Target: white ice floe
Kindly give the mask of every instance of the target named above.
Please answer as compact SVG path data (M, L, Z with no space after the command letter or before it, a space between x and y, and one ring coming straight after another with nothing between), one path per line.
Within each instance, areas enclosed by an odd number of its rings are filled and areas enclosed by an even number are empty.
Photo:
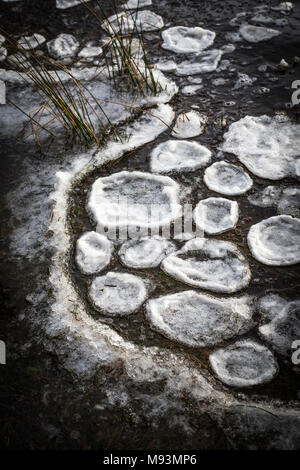
M286 121L282 122L277 116L271 117L264 115L257 117L247 116L230 125L228 132L224 134L224 143L221 150L232 153L238 156L239 160L253 173L258 177L276 180L289 176L300 175L300 156L299 152L300 144L300 125Z
M257 43L261 41L265 41L277 36L281 33L280 32L276 30L269 28L261 26L255 26L247 24L242 24L239 30L240 35L247 41L253 43Z
M176 250L176 246L170 241L157 236L152 238L145 238L130 240L124 243L119 251L119 256L123 264L134 269L153 268L157 267L165 257Z
M62 58L73 56L77 51L79 47L79 43L73 35L62 33L52 40L47 43L48 52L50 56L57 59Z
M179 184L167 176L159 176L148 173L136 171L131 172L127 171L123 171L103 178L98 178L92 186L87 206L89 211L98 225L98 229L107 227L113 231L116 227L134 230L138 227L142 229L157 228L169 223L175 218L181 215L181 207L179 203ZM147 234L140 233L140 236L146 236Z
M227 339L243 334L253 327L252 315L253 311L248 298L244 297L238 298L217 298L190 290L149 300L146 305L146 316L152 328L171 339L192 347L206 347L215 345Z
M196 238L189 241L178 251L171 254L162 261L161 268L168 274L176 279L189 285L213 291L213 292L230 293L236 292L242 289L248 285L251 278L251 274L247 260L237 247L233 243L220 240L216 240L200 238Z
M187 113L182 113L177 117L176 122L173 128L172 132L172 136L179 139L183 138L183 139L195 137L203 133L206 124L208 119L205 115L193 110Z
M276 207L279 214L291 215L295 217L300 217L300 189L295 187L288 187L284 189L270 185L263 189L248 197L249 202L254 205L260 207Z
M178 64L176 70L176 75L182 76L187 75L193 75L203 73L214 72L217 68L223 53L221 50L215 49L205 51L201 53L197 54L197 56L191 60L186 60Z
M0 62L4 61L6 59L7 55L7 49L4 47L0 46Z
M238 221L239 213L238 203L224 198L211 197L204 200L201 200L194 209L193 217L195 222L198 227L210 235L223 233L235 227Z
M82 0L56 0L56 8L61 9L65 9L69 8L82 4ZM89 0L85 0L85 2L91 1Z
M264 323L272 321L276 316L280 314L283 309L288 303L288 301L284 299L277 294L267 294L259 299L258 304L258 310L261 316L262 322Z
M80 269L84 274L94 274L99 272L105 268L110 262L111 256L113 249L113 245L104 235L91 231L84 234L77 240L76 247L76 254L75 256L76 262Z
M157 69L162 71L163 72L173 72L175 71L177 66L174 60L163 60L163 59L161 60L155 64L155 65Z
M278 371L278 364L271 351L263 345L254 340L239 340L233 344L218 350L211 354L209 358L212 369L220 380L227 385L234 387L250 387L267 383L274 378Z
M163 41L162 46L165 49L172 51L176 53L199 53L213 44L216 35L214 32L204 29L200 27L196 27L174 26L162 32L162 37Z
M131 13L127 11L122 12L112 16L102 23L102 27L107 31L111 33L125 33L135 31L154 31L163 28L164 22L162 17L149 10L139 10L141 11Z
M157 173L164 173L172 171L193 171L203 167L209 163L211 159L211 151L202 145L195 141L177 140L168 140L155 147L151 153L150 164L151 171Z
M36 48L40 46L45 43L46 39L43 35L39 34L34 34L30 36L22 36L18 41L18 45L22 47L23 49L27 50L31 50Z
M299 340L300 336L300 301L292 301L285 304L279 313L277 313L273 319L267 324L260 326L259 333L263 340L268 342L276 352L284 356L291 358L293 350L292 347L293 342Z
M134 9L141 8L152 5L152 0L129 0L121 6L124 8L127 9Z
M184 86L181 90L182 94L189 96L195 95L197 92L198 91L203 88L203 85L199 84L200 85L190 85Z
M96 310L108 315L125 315L133 313L140 308L147 298L148 294L146 285L142 278L128 273L108 272L106 275L97 277L93 280L89 290L89 296Z
M253 182L249 175L245 172L239 167L235 165L222 161L216 162L206 169L204 175L204 181L208 188L213 191L226 195L232 195L232 196L244 194L246 192L253 186Z
M294 7L292 2L281 2L278 6L274 7L271 8L276 11L280 11L285 14L286 13L288 13L292 11Z
M253 84L257 79L256 77L251 77L244 73L238 73L238 78L233 88L234 90L242 88L249 86L252 86Z
M257 260L266 265L283 266L297 264L300 260L300 219L292 217L288 215L280 215L268 218L252 226L249 231L248 236L248 242L249 248L252 254Z
M98 56L102 54L103 50L100 46L86 46L79 52L78 57L83 58L93 58Z

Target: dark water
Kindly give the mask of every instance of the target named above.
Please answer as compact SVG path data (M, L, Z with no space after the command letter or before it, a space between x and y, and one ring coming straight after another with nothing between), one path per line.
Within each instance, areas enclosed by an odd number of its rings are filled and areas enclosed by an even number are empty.
M49 180L42 185L41 197L46 198L52 188L53 176L65 151L58 143L42 154L28 144L16 144L15 139L1 135L0 181L2 226L1 231L2 268L0 278L2 296L0 324L0 339L4 339L8 346L7 366L1 366L0 446L6 448L190 448L226 448L230 446L224 432L207 416L195 411L189 418L197 432L191 439L181 431L170 430L167 419L162 417L158 432L154 431L141 414L137 403L123 409L117 407L97 413L92 412L94 405L103 399L104 381L92 383L86 388L61 367L56 356L46 352L29 325L31 321L19 321L19 314L42 316L42 312L31 310L25 295L47 275L51 253L44 248L40 257L29 260L19 255L12 260L7 256L10 233L23 222L9 212L5 202L6 193L26 181L27 175L35 169L39 178L39 169L49 168ZM188 97L179 93L171 102L176 112L189 111L192 105L197 105L210 119L205 133L194 139L213 150L213 162L217 160L218 147L229 124L247 115L273 114L277 110L287 110L293 120L298 119L294 109L286 109L291 97L291 82L299 78L300 65L291 68L284 74L275 67L282 58L293 64L294 55L300 55L300 2L294 2L295 8L280 36L268 42L253 44L238 42L234 53L224 54L223 59L230 61L230 67L222 72L201 75L204 87L196 95ZM15 35L39 31L49 40L61 32L72 33L83 43L92 39L99 40L103 35L95 21L83 7L60 11L55 9L55 1L27 1L10 4L0 3L0 21L3 28ZM272 183L252 176L254 187L247 195L236 198L240 207L240 217L236 229L217 237L237 243L248 257L253 281L243 293L259 296L274 291L288 299L295 299L299 293L299 267L273 268L257 263L249 254L246 238L250 225L275 214L275 210L258 208L249 204L246 196ZM239 28L229 26L229 22L238 12L250 10L262 3L257 1L229 2L188 0L184 2L167 0L161 2L154 0L151 9L163 17L166 25L203 26L218 33L213 47L219 48L226 43L225 34ZM84 191L98 177L122 170L149 170L149 155L154 146L171 137L168 130L155 140L116 162L96 170L74 188L69 214L69 224L74 242L83 231L93 227L85 211L86 195ZM121 320L108 320L122 336L137 344L154 345L180 352L204 369L208 368L208 355L211 350L197 350L179 346L149 329L142 310L137 314ZM291 365L280 360L280 373L271 384L245 391L247 397L267 397L294 401L300 388L299 377L292 372ZM184 285L175 281L157 269L135 271L139 275L151 278L156 286L153 297L186 289ZM195 185L195 173L171 174L173 178L183 185L192 187L191 201L216 195L208 190L202 181L203 171L198 171ZM161 57L178 60L178 55L162 50L160 33L149 33L146 37L148 51L153 61ZM91 314L108 321L90 308L86 296L89 280L77 271L72 256L70 260L72 276ZM233 91L232 87L238 71L257 78L252 86ZM107 371L105 375L105 386L117 384L124 371ZM226 86L213 86L212 80L219 77L230 79ZM225 129L215 125L215 119L225 115L227 122ZM107 270L127 270L115 259ZM186 77L180 78L170 75L181 87L189 83ZM293 179L285 179L279 186L284 187L297 184ZM270 94L257 94L260 87L269 87ZM266 73L258 72L257 67L264 64L269 66ZM20 205L30 202L30 198L37 195L28 193L28 201L15 200ZM36 243L44 245L43 235L38 233ZM51 215L51 208L48 208L44 233ZM132 396L144 392L133 387ZM226 160L236 162L235 157L226 154ZM103 2L107 7L112 14L111 2ZM264 5L275 5L274 1L265 1ZM252 330L247 336L255 337L256 333ZM278 19L285 16L273 13ZM236 103L232 106L226 105L232 101ZM244 446L248 445L246 436Z

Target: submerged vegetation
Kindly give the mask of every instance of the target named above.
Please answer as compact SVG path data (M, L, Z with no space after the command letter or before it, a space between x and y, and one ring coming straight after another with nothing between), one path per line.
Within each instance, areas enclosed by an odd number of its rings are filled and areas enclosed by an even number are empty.
M103 10L99 2L96 8L81 0L82 3L97 20L101 28L105 30L108 36L98 57L100 65L96 75L109 78L115 89L121 88L133 97L131 103L115 102L101 98L102 105L89 88L76 78L71 70L61 63L43 55L39 55L35 50L21 44L0 28L14 54L9 60L28 83L36 88L43 99L45 103L28 113L19 107L15 103L11 103L28 117L31 132L27 137L33 135L37 143L40 144L39 134L42 129L54 137L52 124L57 124L65 130L67 136L71 139L75 139L84 145L99 144L108 134L112 134L118 139L122 138L104 108L103 103L111 102L132 110L143 111L134 105L135 101L139 96L156 95L161 91L161 86L155 77L151 66L148 62L145 47L145 43L141 26L138 22L138 9L134 12L124 9L119 14L116 3L114 8L116 13L113 17L108 17Z

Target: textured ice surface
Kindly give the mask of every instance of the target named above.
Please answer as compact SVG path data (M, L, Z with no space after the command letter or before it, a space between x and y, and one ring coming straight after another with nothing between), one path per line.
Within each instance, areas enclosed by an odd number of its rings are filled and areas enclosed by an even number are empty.
M161 16L156 14L149 10L139 10L138 13L125 11L112 16L108 19L110 23L104 21L103 28L113 33L116 32L120 32L124 33L129 32L136 30L141 31L152 31L160 29L164 26L164 22Z
M245 24L241 26L239 32L242 37L249 42L254 43L255 43L268 40L279 35L280 33L279 31L269 28L261 26L256 26Z
M152 238L145 238L130 240L124 243L119 251L119 256L123 264L134 269L153 268L157 267L165 257L176 250L175 244L165 239L158 237L154 237Z
M212 197L200 201L195 208L193 217L196 224L199 227L207 233L211 235L215 234L219 234L229 230L235 227L238 221L239 213L238 203L224 198L218 198Z
M134 227L138 226L143 228L163 226L181 214L181 207L178 200L179 186L175 181L166 176L158 176L148 173L136 171L131 172L127 171L123 171L111 175L107 177L99 178L95 181L92 187L88 202L88 209L100 227Z
M176 53L198 53L202 51L213 44L215 37L215 33L211 31L204 29L200 27L196 27L174 26L162 32L162 37L163 41L162 46L165 49L172 51Z
M193 110L189 112L180 114L177 118L175 125L172 131L172 136L178 138L178 139L183 138L183 139L187 138L196 137L204 132L204 128L207 122L207 118L204 114L200 114L199 112Z
M277 294L267 294L259 299L258 305L258 309L261 315L261 317L264 323L268 322L274 319L277 315L281 313L281 312L288 302Z
M76 247L76 257L75 255L76 262L82 272L86 274L92 274L97 273L104 269L109 263L111 258L111 254L113 249L113 245L104 235L91 231L84 234L77 240Z
M79 57L84 58L96 57L100 55L103 51L101 47L97 46L87 46L81 50L78 55Z
M246 259L244 256L233 243L220 240L216 240L200 238L196 238L189 241L178 251L170 255L162 261L161 268L168 274L178 280L190 285L216 292L229 293L237 292L249 284L251 276L250 270Z
M251 77L244 73L238 73L238 78L234 86L234 90L242 88L249 86L250 86L258 79L255 77L251 78Z
M76 6L82 4L82 0L56 0L56 7L59 9L65 9ZM91 1L89 0L85 0L85 2Z
M34 34L30 36L25 36L21 37L18 41L18 43L23 49L28 50L34 49L41 45L46 41L45 37L40 34Z
M272 216L256 224L251 227L248 234L248 242L249 248L253 256L259 261L267 265L282 266L297 264L300 260L300 219L292 217L288 215Z
M216 298L190 290L149 300L146 305L146 316L153 329L157 330L165 336L171 339L192 347L203 347L212 346L232 337L237 336L246 332L253 327L252 316L252 310L249 302L246 297L238 298Z
M252 186L253 182L249 175L245 172L239 167L235 165L222 161L215 163L206 169L204 175L204 181L208 188L212 190L221 194L230 195L238 195L243 194L249 190Z
M151 153L150 166L152 172L161 173L172 171L193 171L204 166L209 163L211 156L210 150L196 142L192 141L178 140L169 140L162 143L155 147Z
M201 53L197 54L197 56L191 60L186 60L178 64L176 70L176 75L182 76L187 75L193 75L201 73L214 72L217 68L220 60L222 56L222 51L217 49L213 49L211 50L205 51Z
M79 44L75 37L69 34L62 33L52 40L47 43L48 51L51 57L56 58L63 58L67 57L72 56L76 53L78 48L79 48Z
M157 69L162 71L165 72L174 72L176 69L176 64L173 60L169 60L161 59L155 65Z
M218 350L211 354L209 359L213 370L221 381L227 385L235 387L249 387L266 383L272 380L278 372L278 366L273 354L269 349L256 341L250 340L239 340L233 344Z
M293 124L288 121L282 122L277 118L264 115L257 117L247 116L236 122L230 125L228 132L224 134L224 143L221 150L236 154L239 159L251 172L260 177L275 180L281 179L287 176L293 176L300 173L299 157L300 139L300 124Z
M293 187L288 187L283 189L279 187L276 187L271 185L256 193L248 197L250 203L259 207L276 207L279 214L291 215L296 217L300 217L300 189Z
M134 9L141 8L152 5L152 0L128 0L125 4L121 5L125 8L130 9Z
M142 278L128 273L108 272L106 275L97 277L93 280L89 290L89 296L95 308L103 314L114 315L126 315L137 311L147 298L147 288Z
M292 343L300 339L300 301L295 301L291 302L287 302L283 307L280 312L276 314L274 318L268 323L260 327L259 330L261 337L271 345L273 349L283 356L291 357L293 352Z
M194 95L201 89L203 88L203 85L199 84L200 85L190 85L184 86L181 90L182 94L189 96Z

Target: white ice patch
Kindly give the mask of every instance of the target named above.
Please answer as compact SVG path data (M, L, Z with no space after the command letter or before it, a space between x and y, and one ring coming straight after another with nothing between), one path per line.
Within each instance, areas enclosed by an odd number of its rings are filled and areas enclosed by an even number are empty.
M235 227L238 221L239 213L238 203L224 198L218 198L212 197L200 201L195 208L193 215L194 221L199 228L211 235L223 233Z
M194 75L196 74L212 72L216 70L221 59L223 52L217 49L213 49L211 50L205 51L201 53L197 54L197 56L191 60L187 60L182 62L177 65L176 71L176 75L180 76L189 75Z
M0 62L4 61L6 59L7 55L7 49L4 47L0 46Z
M252 226L249 231L248 236L248 242L249 248L252 254L257 260L266 265L283 266L297 264L300 260L300 220L287 215L281 215L268 218Z
M247 74L243 73L238 73L238 78L233 88L234 90L242 88L249 86L252 86L253 84L257 79L256 77L250 78Z
M137 171L123 171L111 175L107 177L99 178L94 182L90 193L87 207L97 224L99 229L106 227L113 230L117 227L120 228L125 228L134 232L137 226L148 230L148 228L158 228L167 224L181 215L181 207L179 203L179 184L167 176L158 176L148 173Z
M260 298L258 304L258 311L260 312L262 320L264 323L272 321L277 315L279 315L284 308L288 303L288 302L277 294L269 294Z
M224 134L224 143L221 150L237 155L240 161L254 174L259 177L275 180L281 179L287 176L294 176L300 174L299 156L300 140L300 124L293 124L288 121L282 122L276 117L272 118L268 116L264 115L257 117L247 116L230 125L228 132Z
M233 344L218 350L211 354L209 359L212 369L220 380L228 386L237 387L241 388L264 384L269 382L274 378L278 371L278 364L271 351L261 344L256 341L250 340L239 340Z
M171 339L191 347L206 347L216 345L227 339L243 334L253 327L252 314L253 313L248 298L244 297L240 298L217 298L190 290L149 300L146 305L146 316L152 328Z
M65 9L69 8L82 4L82 0L56 0L56 8L61 9ZM91 1L89 0L85 0L85 2Z
M163 40L162 47L165 49L172 51L176 53L199 53L213 44L216 35L214 32L204 29L200 27L194 27L176 26L168 29L162 32L162 36Z
M127 3L123 4L122 7L126 9L134 9L141 8L152 5L152 0L128 0Z
M111 256L113 249L113 245L104 235L91 231L84 234L77 240L76 247L76 257L75 255L76 262L81 271L85 274L94 274L99 272L105 268L110 262Z
M205 115L193 110L189 112L180 114L177 118L175 125L172 131L172 136L179 139L183 138L183 139L195 137L203 133L206 124L208 119Z
M50 56L56 59L61 58L69 57L75 55L79 47L79 43L73 35L62 33L54 39L48 42L47 45L48 51Z
M147 298L147 288L142 278L131 274L126 273L108 272L106 275L97 277L93 280L89 290L89 296L96 310L100 311L102 314L113 315L119 315L123 316L134 312L138 310Z
M273 38L281 34L280 33L280 32L276 30L269 28L261 26L255 26L247 24L245 24L240 26L239 32L242 37L247 41L253 43L257 43L261 41L266 41Z
M293 352L292 347L293 342L300 339L300 301L295 301L291 302L287 302L282 309L271 321L271 322L264 325L259 328L259 332L262 338L270 344L275 351L284 356L291 357Z
M193 171L202 167L209 163L211 159L211 151L205 147L194 141L176 140L169 140L162 143L155 147L151 153L150 164L151 171L157 173L164 173L172 171Z
M251 188L253 184L252 180L247 173L237 166L223 161L215 163L206 169L204 175L204 181L208 188L213 191L226 195L232 195L232 196L244 194L246 192Z
M34 34L30 36L25 36L21 37L18 41L18 45L22 48L26 50L31 50L36 48L42 45L46 40L46 38L40 34Z
M113 34L121 32L123 34L128 32L137 31L154 31L163 28L164 22L162 17L149 10L141 10L141 11L130 13L127 11L122 12L112 16L102 23L102 27L107 31Z
M214 292L229 293L237 292L245 287L249 284L251 277L250 269L246 259L237 247L232 243L220 240L216 240L200 238L196 238L189 241L178 251L170 255L162 261L161 268L168 274L174 278L189 285L209 290Z
M153 268L157 267L165 257L176 250L175 244L165 239L158 237L154 237L152 238L143 238L135 240L130 240L124 243L119 251L119 256L123 264L128 267L136 269Z
M83 58L87 58L96 57L102 54L103 50L101 47L97 46L87 46L81 50L78 55L78 57Z
M162 71L165 72L173 72L175 71L177 66L174 60L167 60L161 59L163 60L158 61L155 65L157 69Z
M199 84L201 85L190 85L184 86L181 90L182 94L186 95L187 96L191 96L196 94L197 92L198 91L203 88L203 85Z

